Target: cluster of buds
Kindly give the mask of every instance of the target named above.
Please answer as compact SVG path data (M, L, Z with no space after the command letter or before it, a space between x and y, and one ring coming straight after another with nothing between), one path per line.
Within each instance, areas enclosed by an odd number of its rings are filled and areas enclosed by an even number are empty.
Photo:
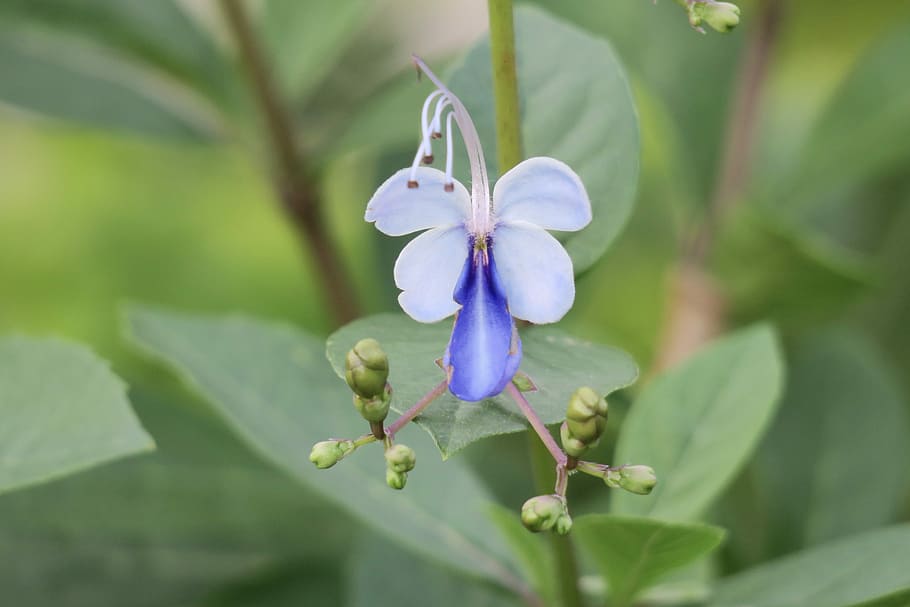
M567 504L565 496L557 494L534 496L523 504L521 512L521 521L526 528L534 532L553 531L561 535L568 534L572 526L572 520L568 512Z
M566 418L560 429L563 453L552 452L557 460L557 476L555 494L536 496L526 501L522 508L521 519L525 527L532 532L551 531L564 535L572 528L572 522L565 497L569 475L579 471L602 479L608 487L621 489L640 495L650 494L657 481L653 468L642 465L625 465L614 467L578 459L598 444L606 430L608 407L606 400L592 388L582 386L571 395L567 409Z
M716 31L723 33L729 32L739 24L740 18L740 10L737 5L727 2L721 2L714 0L678 0L676 1L686 9L690 25L701 33L706 33L701 24L706 24Z
M345 379L353 394L353 403L358 412L370 425L370 433L354 440L336 439L321 441L313 446L309 460L320 469L330 468L359 447L371 442L382 441L385 449L386 481L389 487L399 490L404 488L407 480L407 473L415 468L416 455L413 449L402 444L393 444L392 437L383 426L390 409L392 389L388 382L389 362L386 354L376 339L369 338L358 341L345 357Z
M608 407L606 400L589 387L581 387L574 392L570 399L566 415L566 421L562 424L560 432L563 448L568 455L574 458L580 458L588 449L597 446L606 428Z

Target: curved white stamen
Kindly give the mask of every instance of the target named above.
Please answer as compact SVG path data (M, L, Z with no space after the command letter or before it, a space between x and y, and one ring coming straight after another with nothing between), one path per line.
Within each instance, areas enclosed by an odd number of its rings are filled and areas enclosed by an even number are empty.
M430 125L429 130L431 136L441 134L441 116L443 112L452 103L444 96L437 101L433 119Z
M449 112L446 118L446 167L445 171L446 175L446 187L453 183L453 134L452 123L454 115L454 112Z
M423 149L422 145L419 145L412 164L410 172L409 177L408 187L419 187L416 185L411 184L417 184L417 170L420 165L423 158Z
M435 99L441 95L445 96L442 90L434 90L425 100L421 112L421 149L426 156L432 156L432 147L430 141L430 130L431 126L429 122L429 108Z
M452 105L454 118L461 132L470 164L471 174L472 224L470 228L478 236L485 237L490 230L491 201L486 167L479 137L475 126L462 102L453 94L419 57L412 55L412 59L415 64L437 87L442 92Z

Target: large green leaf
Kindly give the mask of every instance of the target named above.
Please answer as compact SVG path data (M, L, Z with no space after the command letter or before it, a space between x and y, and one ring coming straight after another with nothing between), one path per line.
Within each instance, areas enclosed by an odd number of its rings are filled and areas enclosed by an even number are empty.
M522 112L522 133L525 156L550 156L565 162L581 175L593 204L593 221L587 228L566 238L565 243L578 273L587 268L603 254L624 225L632 209L639 168L639 143L638 120L626 76L609 43L538 9L522 6L515 10L516 56ZM473 117L483 142L491 179L497 176L494 113L489 42L485 39L478 44L452 74L448 82L454 93L460 96Z
M801 326L822 321L839 313L872 284L870 268L859 257L837 247L822 235L791 226L773 210L746 208L739 212L724 229L712 255L712 266L719 277L731 303L733 315L743 322L766 318Z
M604 395L630 384L637 378L637 368L629 356L620 350L583 341L554 328L532 327L522 332L523 350L521 369L531 377L539 391L526 394L545 423L551 424L563 421L569 397L579 386L588 385ZM339 377L343 377L345 353L360 339L370 336L380 341L390 358L390 381L394 389L393 409L402 413L446 377L434 361L443 356L451 329L449 322L430 325L420 324L403 315L383 314L356 320L329 336L327 344L327 356ZM473 442L489 436L526 430L528 426L516 405L508 396L502 395L476 403L464 402L445 392L417 420L431 435L445 458Z
M0 493L66 475L116 458L154 449L154 443L138 422L127 401L124 383L111 372L107 365L82 346L57 340L20 337L9 337L0 340L0 438Z
M649 498L620 492L614 495L613 510L619 514L647 515L670 520L687 520L699 516L733 478L757 445L772 417L782 389L783 365L774 331L767 326L760 325L742 330L711 344L682 365L663 374L646 387L633 405L621 431L615 458L617 463L648 464L656 470L659 482Z
M860 607L905 607L910 598L910 526L906 524L869 532L833 542L774 561L723 580L708 607Z
M144 385L131 390L130 398L148 428L155 433L158 451L142 458L130 458L71 477L1 497L0 506L0 583L5 601L20 607L159 607L163 605L195 605L206 595L235 595L234 586L288 560L312 572L318 563L340 558L350 550L355 536L364 530L336 508L249 453L210 412L180 393L162 392L160 379L151 391Z
M34 28L0 31L0 101L35 112L102 127L151 134L193 138L210 138L220 130L217 114L210 105L194 92L144 65L126 60L116 52L74 37L57 35Z
M418 469L410 474L407 489L399 494L385 486L384 462L377 444L368 446L329 471L318 470L307 460L311 445L332 436L360 434L366 427L350 403L350 391L330 373L321 342L288 326L266 323L240 317L210 318L172 313L136 307L128 315L131 340L149 353L168 363L191 385L199 390L247 443L272 462L389 537L450 566L515 587L522 585L507 567L511 557L484 514L490 497L473 474L458 462L444 463L427 452L428 442L419 440L419 432L406 440L419 450Z
M898 382L877 350L860 336L844 332L827 332L798 341L790 357L787 386L780 412L758 452L754 480L762 491L772 528L775 552L787 551L863 531L894 521L905 499L908 483L907 463L910 458L910 434L906 404Z
M702 524L674 523L644 518L609 515L589 515L577 518L574 525L575 537L596 563L601 573L608 581L611 607L623 607L629 605L636 596L668 573L683 567L711 551L719 545L725 534L724 529Z
M373 537L366 540L354 556L347 585L348 595L347 607L402 607L408 605L431 605L435 607L518 607L522 604L517 598L486 582L468 578L435 565L381 539Z
M12 30L35 28L45 32L53 39L81 40L103 49L111 55L148 67L174 78L218 101L224 101L236 83L214 37L193 17L188 5L177 0L158 0L151 2L140 0L81 0L77 2L52 0L0 0L0 22Z
M906 23L883 38L862 58L831 98L829 105L820 116L803 148L800 158L773 188L766 198L785 212L816 222L827 223L825 216L831 214L831 202L839 200L835 194L840 190L864 184L893 172L901 175L910 156L910 111L910 83L907 78L895 77L905 68L902 58L910 54L910 27Z

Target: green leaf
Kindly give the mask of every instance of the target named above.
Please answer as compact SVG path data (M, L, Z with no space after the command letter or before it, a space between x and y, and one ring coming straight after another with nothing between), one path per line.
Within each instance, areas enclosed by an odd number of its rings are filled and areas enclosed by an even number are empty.
M906 605L910 589L910 524L903 524L857 535L773 561L722 581L708 607L873 607L901 607Z
M11 30L36 29L57 40L76 40L103 49L110 54L170 76L218 101L226 100L236 83L227 61L219 49L214 37L206 31L204 25L194 20L188 5L177 0L157 0L153 2L113 0L81 0L77 2L60 2L56 0L0 0L0 21Z
M668 573L683 567L717 547L724 538L725 531L720 528L702 524L674 523L644 518L609 515L586 515L576 519L572 534L592 558L608 582L611 606L618 607L629 605L636 596Z
M910 54L910 28L905 24L880 40L856 65L853 70L831 97L831 101L814 126L797 163L792 163L792 168L766 198L792 216L825 222L824 215L831 213L830 200L837 200L836 193L844 188L856 187L891 173L902 174L910 155L910 112L905 111L910 103L910 82L905 78L897 77L905 68L902 59Z
M192 605L221 586L262 574L262 570L288 559L312 571L317 562L342 558L363 528L325 501L252 455L228 431L212 413L180 394L158 394L159 381L152 393L145 386L131 388L130 397L148 427L155 432L159 450L148 456L123 460L54 482L2 496L0 505L0 586L5 600L19 607L159 607L163 605Z
M616 514L648 515L669 520L686 520L698 517L723 490L746 461L761 438L774 413L782 389L783 365L774 331L769 326L757 325L734 333L709 345L686 362L660 376L647 386L633 405L620 433L615 460L619 464L630 463L651 465L657 473L658 483L650 497L645 497L619 492L614 493L613 509Z
M836 315L872 284L869 265L855 255L839 248L822 235L791 226L775 212L748 207L740 211L725 228L712 255L712 267L719 277L731 303L734 315L741 321L752 321L770 317L778 321L800 326L819 322Z
M348 607L401 607L418 604L436 607L518 607L523 604L515 596L507 594L501 589L481 580L473 579L439 567L399 548L374 537L368 539L354 554L350 577L346 585L349 591Z
M545 423L554 424L563 420L570 395L580 386L588 385L604 395L635 382L638 370L629 356L618 349L589 343L548 327L530 327L522 332L523 352L521 370L529 375L539 391L525 394ZM360 319L345 326L330 336L326 346L328 358L339 377L343 377L345 353L360 339L371 336L380 342L390 358L390 382L394 389L392 409L402 413L444 379L444 374L434 361L443 356L451 330L449 322L426 326L400 314L383 314ZM506 394L477 403L462 402L447 392L438 399L415 421L430 433L445 458L475 441L490 436L526 430L528 426L516 405Z
M194 92L145 65L128 60L119 53L75 37L57 35L37 28L25 28L17 30L0 30L0 101L49 116L117 130L194 139L208 139L216 136L220 129L218 114L208 102Z
M262 38L269 48L275 69L287 92L294 98L306 96L333 68L358 30L369 16L369 6L365 0L348 0L329 2L318 0L266 0L261 20Z
M546 604L557 604L556 592L555 565L553 561L553 553L540 535L530 533L522 524L518 513L498 505L493 504L489 512L490 518L497 527L514 553L520 565L525 577L529 581L536 592L542 597Z
M20 337L7 337L0 340L0 444L0 493L60 477L118 458L154 449L153 440L142 428L130 407L123 382L111 372L107 365L82 346L57 340Z
M527 157L550 156L565 162L579 174L587 189L593 205L593 222L583 230L568 236L564 241L577 273L589 267L604 253L623 227L632 210L639 169L639 142L638 121L627 78L609 43L538 9L520 5L515 12L516 56L522 112L522 132L524 152ZM448 80L449 86L463 101L472 115L481 137L492 180L497 177L494 114L489 43L485 38L469 54Z
M200 391L244 441L263 456L365 522L416 551L455 568L514 587L522 585L507 567L511 557L484 514L491 496L471 472L458 462L444 463L426 451L430 446L416 434L406 440L418 453L417 469L409 475L406 491L398 493L385 486L384 463L379 445L369 445L329 471L317 470L308 460L310 448L317 441L344 434L356 436L368 428L355 412L348 388L334 377L325 361L321 342L293 328L240 317L211 318L132 307L128 314L130 337L135 344L172 367L191 385Z
M775 552L784 552L873 528L894 521L904 503L910 478L906 464L910 457L910 431L906 402L898 381L877 349L859 335L838 331L817 334L799 341L789 357L788 383L780 412L758 452L754 480L762 492L776 541Z

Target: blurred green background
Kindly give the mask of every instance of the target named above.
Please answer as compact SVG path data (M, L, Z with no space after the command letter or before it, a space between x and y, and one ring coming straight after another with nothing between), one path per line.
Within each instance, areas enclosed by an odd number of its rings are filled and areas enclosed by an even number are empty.
M238 311L292 322L321 337L338 325L322 294L312 259L271 189L268 143L232 39L216 3L205 0L0 0L0 333L59 334L88 344L130 383L130 398L159 451L0 497L0 587L5 605L367 605L357 589L372 583L362 567L373 543L360 525L267 465L234 438L204 404L126 346L120 336L120 305L133 300L204 312ZM732 530L719 569L729 572L833 537L910 517L907 486L910 355L910 45L910 3L894 0L868 2L786 1L759 104L753 151L738 209L724 225L708 264L729 300L731 324L770 318L784 331L789 381L779 416L759 453L722 501L715 517ZM246 3L295 122L298 138L364 313L396 310L391 266L403 242L386 240L360 219L367 198L387 174L411 161L417 109L426 89L415 86L408 55L413 51L442 66L455 59L486 30L485 3L389 0L264 0ZM657 353L670 272L693 225L703 217L722 160L726 121L757 3L743 2L743 25L730 35L698 35L670 0L548 0L534 3L612 42L632 81L642 130L642 173L634 215L619 241L578 282L577 305L561 326L578 336L627 349L647 373ZM867 514L833 525L817 518L798 480L834 448L885 466L883 483L871 482ZM513 436L473 445L464 454L510 508L532 493L523 439ZM819 420L842 425L837 446L811 440ZM896 420L894 440L882 445L875 424L889 414Z

